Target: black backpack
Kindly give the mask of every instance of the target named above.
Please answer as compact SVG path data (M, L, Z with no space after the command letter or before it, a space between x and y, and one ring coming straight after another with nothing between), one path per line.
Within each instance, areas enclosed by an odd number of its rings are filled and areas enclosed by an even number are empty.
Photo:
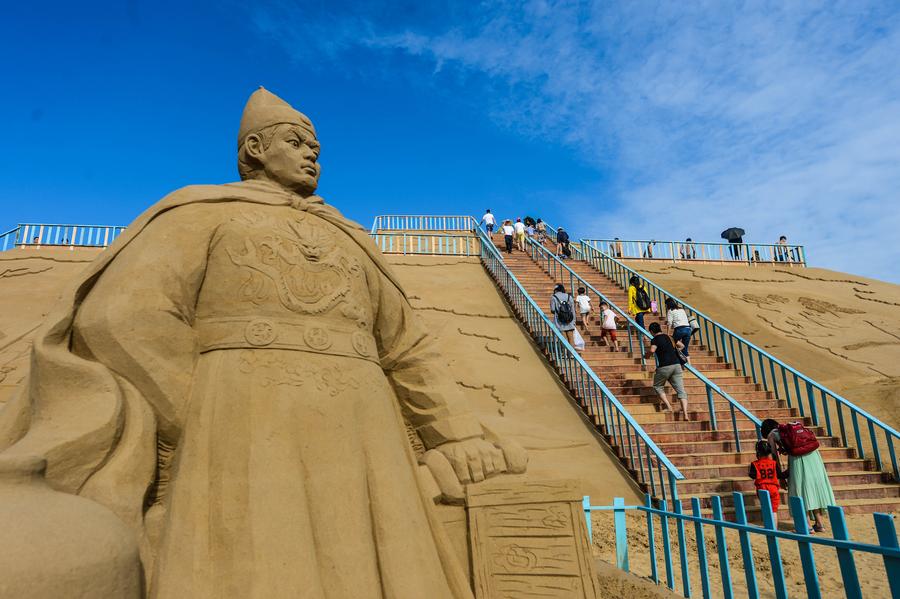
M635 302L637 307L642 310L649 310L651 307L651 300L649 295L643 287L639 286L636 289L636 293Z
M560 303L557 309L556 314L558 322L562 325L568 325L575 321L575 314L568 300L571 297L566 293L566 301Z

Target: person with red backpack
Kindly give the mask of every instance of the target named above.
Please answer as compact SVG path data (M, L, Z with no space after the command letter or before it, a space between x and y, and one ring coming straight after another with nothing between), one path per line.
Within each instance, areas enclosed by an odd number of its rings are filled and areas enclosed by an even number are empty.
M780 495L781 481L788 480L789 470L782 472L779 462L773 456L773 452L767 440L760 440L756 446L756 460L749 465L748 476L753 480L757 490L766 490L769 494L774 521L777 529L778 512L780 501Z
M814 519L813 531L822 533L825 529L823 517L828 505L837 505L822 457L818 449L819 445L814 433L800 422L790 422L783 425L772 419L766 419L761 424L761 434L763 439L769 443L773 455L780 465L780 453L788 456L789 483L788 488L790 496L802 497L806 510Z

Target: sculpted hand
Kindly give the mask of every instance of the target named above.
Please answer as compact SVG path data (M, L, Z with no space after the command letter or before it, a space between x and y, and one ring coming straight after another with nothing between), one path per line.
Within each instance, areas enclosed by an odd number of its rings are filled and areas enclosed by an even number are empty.
M486 429L486 438L472 438L461 441L445 443L427 452L422 459L422 463L426 464L441 490L445 502L452 503L462 502L464 496L463 485L473 482L480 482L491 476L504 472L521 473L525 471L527 464L527 454L519 444L511 440L498 438Z

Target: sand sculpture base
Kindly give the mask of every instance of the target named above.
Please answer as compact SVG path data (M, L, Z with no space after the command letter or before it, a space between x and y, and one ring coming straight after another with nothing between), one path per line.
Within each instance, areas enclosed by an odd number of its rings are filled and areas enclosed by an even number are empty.
M582 498L574 481L535 481L515 483L489 483L467 487L467 503L474 589L477 599L581 599L598 599L600 595L581 505Z

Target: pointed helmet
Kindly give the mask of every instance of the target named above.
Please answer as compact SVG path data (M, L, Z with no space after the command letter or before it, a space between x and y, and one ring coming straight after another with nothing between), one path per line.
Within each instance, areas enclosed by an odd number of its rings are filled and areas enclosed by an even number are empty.
M238 147L240 148L247 136L271 126L279 124L291 124L299 126L315 137L315 130L309 118L295 109L279 97L260 86L260 88L252 93L245 106L241 120L238 137Z

